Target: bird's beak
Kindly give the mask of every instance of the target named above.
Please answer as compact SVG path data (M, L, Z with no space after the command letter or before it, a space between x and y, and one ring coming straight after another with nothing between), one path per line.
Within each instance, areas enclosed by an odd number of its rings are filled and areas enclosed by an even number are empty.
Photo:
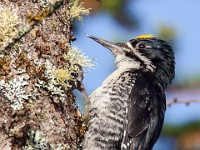
M86 36L94 40L103 46L107 48L116 56L121 53L123 53L122 48L119 46L117 45L120 43L114 43L104 40L100 38L99 38L89 35L86 34Z

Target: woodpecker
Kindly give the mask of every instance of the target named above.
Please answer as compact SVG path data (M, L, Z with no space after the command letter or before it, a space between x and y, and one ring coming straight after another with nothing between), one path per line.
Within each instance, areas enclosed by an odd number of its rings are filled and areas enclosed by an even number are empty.
M115 61L117 68L109 77L107 77L100 87L95 90L89 97L89 101L86 107L89 114L88 131L86 131L83 143L83 149L86 150L151 150L152 149L160 134L163 124L166 107L166 101L165 90L172 81L175 75L175 61L173 49L171 47L167 42L157 37L150 35L141 35L125 43L114 43L90 35L86 35L90 38L94 40L111 51L115 57Z

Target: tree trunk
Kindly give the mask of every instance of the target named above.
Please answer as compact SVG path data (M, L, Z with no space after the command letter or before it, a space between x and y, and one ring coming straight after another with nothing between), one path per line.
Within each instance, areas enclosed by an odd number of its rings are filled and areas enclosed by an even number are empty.
M65 60L64 56L69 50L71 48L70 43L73 38L71 29L70 6L69 0L4 0L0 2L0 11L7 11L8 17L3 20L16 19L13 27L11 21L10 26L12 27L11 32L1 40L0 47L0 106L0 149L15 149L13 150L24 149L77 149L79 143L81 119L77 109L75 106L75 98L71 91L74 85L76 85L75 80L71 80L68 84L67 88L55 83L56 79L54 75L53 71L65 68L71 64ZM10 25L5 25L5 29L0 29L7 31ZM12 41L6 40L6 38L14 39ZM11 12L9 17L9 11Z

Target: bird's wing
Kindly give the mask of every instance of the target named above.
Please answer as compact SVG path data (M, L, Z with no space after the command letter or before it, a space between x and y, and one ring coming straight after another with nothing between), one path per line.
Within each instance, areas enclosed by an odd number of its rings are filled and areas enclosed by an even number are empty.
M127 118L127 123L125 137L123 140L122 148L133 149L142 150L151 149L159 136L161 131L164 118L165 106L165 95L162 94L158 88L157 89L148 81L146 77L141 75L142 76L138 77L132 90L130 96L130 102L128 107Z

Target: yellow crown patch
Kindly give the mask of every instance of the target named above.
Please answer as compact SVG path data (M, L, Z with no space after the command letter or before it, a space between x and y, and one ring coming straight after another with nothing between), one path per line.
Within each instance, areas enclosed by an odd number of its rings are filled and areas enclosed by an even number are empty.
M140 38L141 39L151 38L155 37L151 34L143 34L145 35L141 35L134 38L136 39Z

